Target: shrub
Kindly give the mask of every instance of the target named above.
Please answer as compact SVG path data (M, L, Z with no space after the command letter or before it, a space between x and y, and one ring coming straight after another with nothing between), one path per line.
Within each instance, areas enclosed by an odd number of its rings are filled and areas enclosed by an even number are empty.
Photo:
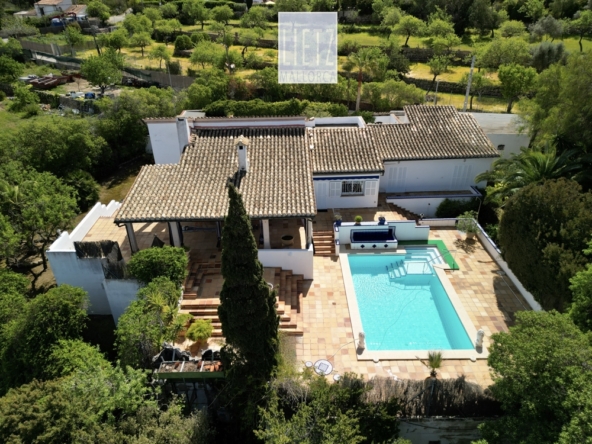
M188 330L187 329L186 337L191 340L195 342L199 342L207 340L212 334L213 330L212 321L209 319L198 319L192 323Z
M436 218L455 218L464 213L468 211L477 211L479 206L479 199L465 200L449 199L445 199L438 207L436 211Z
M259 99L247 101L218 100L205 107L204 110L209 116L225 116L232 115L236 117L261 116L282 115L302 115L309 103L308 101L300 101L296 99L292 99L288 101L277 102L273 103L265 102Z
M82 170L77 170L68 174L63 180L64 183L74 188L77 194L76 198L78 207L81 212L87 211L91 207L99 200L99 186L90 173Z
M182 69L181 65L179 61L168 61L170 62L166 62L167 67L171 75L181 75L182 73Z
M351 115L357 116L361 116L367 124L368 123L373 123L375 119L373 113L369 111L358 111L354 113Z
M165 246L161 248L151 248L139 251L132 257L128 264L128 272L143 284L147 284L159 277L166 277L179 286L186 276L186 271L188 263L188 259L184 249L176 247Z
M179 51L188 50L192 49L194 46L194 44L189 36L185 35L178 35L175 40L174 47L175 45L175 51Z
M6 98L6 93L4 91L0 91L0 102L5 100Z
M34 104L30 104L25 106L23 110L24 112L24 118L28 118L39 115L40 114L40 110L39 105Z
M191 41L194 45L202 41L209 41L211 40L209 35L203 32L197 32L199 33L194 33L190 36Z

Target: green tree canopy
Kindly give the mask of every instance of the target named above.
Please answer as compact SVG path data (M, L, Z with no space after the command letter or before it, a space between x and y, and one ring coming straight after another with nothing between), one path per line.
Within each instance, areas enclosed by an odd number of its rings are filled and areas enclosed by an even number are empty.
M166 47L165 45L157 45L151 49L148 56L152 60L159 60L159 69L162 69L162 61L168 62L170 61L171 55L170 51Z
M209 20L211 15L209 9L205 7L205 3L201 0L188 0L183 3L182 9L183 13L191 19L195 23L201 23L201 30L203 31L205 22Z
M0 209L0 257L9 268L21 271L27 271L34 276L33 285L42 272L47 271L47 260L45 252L51 243L59 236L59 232L69 228L71 221L77 213L76 199L72 188L63 184L59 179L47 172L40 173L13 161L6 164L0 174ZM41 271L32 271L39 266L43 266Z
M150 368L152 357L159 352L163 341L173 342L192 316L187 314L180 314L178 305L181 294L180 288L174 283L164 277L157 277L138 292L138 299L132 302L119 318L116 333L116 342L119 358L122 364L138 368Z
M138 281L144 284L148 284L155 279L159 277L165 277L179 286L180 286L186 276L188 261L187 255L184 249L179 247L165 246L161 248L150 248L142 250L133 255L128 264L128 270Z
M129 32L124 28L119 28L111 33L101 34L99 37L99 41L102 46L113 49L121 53L121 49L129 44Z
M43 374L47 380L67 376L78 371L92 371L99 368L105 370L111 367L110 363L100 351L98 347L93 346L79 339L70 340L60 339L51 347L51 351L43 368Z
M356 101L356 111L359 111L362 88L362 83L364 74L369 75L377 75L381 70L385 71L389 61L379 48L373 47L369 47L367 48L362 48L355 52L349 55L347 63L351 65L354 71L357 71L358 91Z
M257 406L261 405L266 384L277 368L278 338L279 318L276 311L276 293L271 290L263 278L263 267L258 259L257 246L251 228L251 222L243 204L242 197L233 185L229 185L228 190L230 202L222 234L222 273L224 280L218 311L226 344L222 350L222 357L227 373L227 379L233 394L232 408L241 419L241 425L246 434L251 435L253 429Z
M153 24L150 18L143 14L127 14L124 20L123 25L124 27L132 37L138 33L151 33L153 26Z
M427 28L425 22L411 15L403 15L400 20L394 27L393 32L398 35L402 35L406 38L403 46L407 47L410 36L420 36L425 33Z
M529 45L526 41L518 37L512 37L510 38L494 39L491 43L478 49L476 53L477 58L476 62L478 67L486 68L492 70L497 70L501 65L508 64L528 65L532 58Z
M570 315L575 324L582 330L586 332L592 331L592 263L588 263L585 270L580 271L570 280L571 284L570 288L573 294L573 303L570 309ZM590 242L584 252L588 256L592 255L592 242Z
M101 92L104 94L105 89L109 84L121 82L121 73L120 68L114 60L112 55L105 52L99 56L90 55L81 65L81 73L89 82L101 88Z
M172 19L177 17L178 15L178 8L176 4L172 2L168 3L166 3L159 7L163 18L168 19Z
M106 140L112 150L111 162L102 162L100 166L106 175L112 167L123 161L128 160L142 153L145 149L146 138L148 134L146 126L142 123L142 119L149 117L172 117L178 115L182 102L178 100L174 91L169 88L160 88L152 87L132 90L123 90L120 95L114 98L103 98L100 102L100 107L105 118L101 119L97 122L97 133Z
M92 172L102 157L107 147L105 140L95 134L90 122L86 120L65 119L56 117L51 119L36 120L20 128L13 139L14 146L19 160L41 172L47 171L59 177L64 177L73 171L80 170Z
M556 309L565 310L571 301L570 280L576 273L584 269L587 259L582 252L586 247L592 232L592 193L582 193L579 185L573 181L561 179L545 181L542 185L532 184L525 187L507 201L499 228L499 242L503 255L509 266L527 290L531 292L544 309Z
M501 83L501 89L503 97L508 101L507 109L507 113L511 113L514 102L521 97L535 91L537 75L535 68L530 67L526 67L516 64L511 64L509 65L501 65L498 70L498 77Z
M526 33L526 27L522 21L510 20L504 22L500 27L500 32L502 36L506 38L513 37L520 37Z
M242 16L240 21L241 27L250 28L259 28L264 29L268 27L269 12L267 8L262 6L256 6L249 9L249 11Z
M212 18L217 22L227 25L230 20L234 17L234 13L232 9L227 4L222 6L218 6L214 7L211 11Z
M91 442L105 444L125 443L136 444L148 443L163 444L174 442L180 444L208 442L209 429L205 414L185 416L181 405L175 401L163 404L161 409L156 402L153 390L148 386L146 372L138 370L97 366L93 368L80 370L66 377L45 382L35 381L12 390L0 400L0 442L33 442L54 443Z
M158 8L152 7L148 7L143 10L143 14L150 20L152 24L152 28L153 28L156 22L162 19L162 15L160 10Z
M192 65L200 64L204 70L206 65L215 66L217 62L223 54L223 50L221 46L209 41L200 41L196 46L190 58L190 61Z
M100 1L90 1L87 6L86 13L91 17L95 17L99 18L103 22L109 19L110 15L110 10L107 5Z
M582 40L584 37L588 37L592 36L592 10L587 10L580 13L578 17L570 22L568 27L570 34L575 35L579 37L579 42L580 52L583 52Z
M201 109L206 106L212 102L212 92L210 88L206 86L202 85L198 83L193 83L187 90L187 96L186 109Z
M137 47L141 47L141 56L144 57L144 48L151 45L152 41L150 33L145 31L134 33L129 42L130 46Z
M84 38L81 32L80 26L76 22L75 24L71 24L66 27L63 34L66 41L70 46L71 50L71 55L73 56L75 55L74 50L74 46L78 45L84 41Z
M492 85L492 81L482 73L477 72L473 74L469 95L470 93L470 103L469 110L472 110L474 96L478 94L479 98L484 90ZM459 83L466 88L468 84L468 80L469 74L465 73L461 79Z
M0 55L0 82L5 83L11 83L16 80L21 76L24 70L24 65L18 62L11 57L7 55Z
M87 321L86 307L87 301L86 293L81 289L66 285L62 285L36 297L27 303L19 314L1 331L0 342L0 393L4 393L9 389L43 376L48 357L59 340L79 339Z
M590 431L589 421L583 416L590 411L590 400L583 400L590 392L590 380L592 364L592 349L588 338L573 323L568 316L553 312L542 312L522 311L516 313L516 325L510 328L509 332L502 332L492 335L492 344L489 351L488 363L491 368L494 383L490 388L494 397L501 402L506 415L495 421L489 421L482 426L482 432L488 443L493 444L507 442L531 444L558 442L562 430L565 438L577 431L585 433ZM561 442L586 442L569 439Z
M569 56L566 66L554 65L540 74L536 94L528 107L524 108L524 116L529 124L530 133L538 144L558 140L565 146L577 147L584 153L590 153L592 148L592 110L589 106L592 100L592 92L589 87L588 79L592 77L592 52L587 52L581 55L575 54Z

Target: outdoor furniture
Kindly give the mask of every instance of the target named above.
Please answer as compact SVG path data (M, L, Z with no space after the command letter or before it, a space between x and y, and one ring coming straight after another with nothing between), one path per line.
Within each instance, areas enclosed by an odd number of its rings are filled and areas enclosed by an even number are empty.
M352 229L350 235L351 249L396 249L398 245L398 241L395 235L395 228L393 227L382 229Z

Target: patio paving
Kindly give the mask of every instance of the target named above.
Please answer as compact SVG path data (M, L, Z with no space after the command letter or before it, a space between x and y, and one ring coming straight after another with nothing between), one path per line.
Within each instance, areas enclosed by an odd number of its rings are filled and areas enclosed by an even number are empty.
M310 290L302 302L304 335L296 339L297 360L302 362L326 359L332 363L336 373L355 372L369 378L376 376L395 376L401 379L425 379L429 374L428 369L418 360L395 360L381 361L377 364L371 361L358 361L356 351L339 258L314 257L315 278ZM446 272L449 278L476 329L482 328L485 332L484 346L488 348L490 334L506 330L512 325L516 311L530 308L508 278L498 275L500 269L478 240L468 245L462 240L464 236L455 229L432 229L429 238L443 240L449 250L456 250L456 260L460 266L460 270ZM455 378L463 374L469 380L487 387L491 380L486 360L479 359L475 362L467 360L445 360L439 373L442 378Z

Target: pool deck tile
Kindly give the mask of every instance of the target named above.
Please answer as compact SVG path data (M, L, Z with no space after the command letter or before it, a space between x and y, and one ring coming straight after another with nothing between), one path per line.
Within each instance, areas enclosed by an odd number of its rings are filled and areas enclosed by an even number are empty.
M304 335L296 341L297 360L302 362L326 359L332 362L336 373L354 372L369 378L376 376L395 376L401 379L424 379L430 371L418 360L382 360L377 364L357 359L355 345L341 268L338 258L314 256L314 283L302 301L301 313L303 317ZM445 271L449 279L476 330L482 328L486 333L484 344L488 348L490 334L506 330L513 324L514 315L517 310L531 309L510 281L497 273L500 269L478 240L467 244L456 229L439 228L430 230L430 239L442 239L449 250L456 250L455 258L462 268L458 271ZM439 375L444 378L454 378L463 375L470 381L486 386L492 382L486 360L480 359L476 361L451 359L444 361Z

